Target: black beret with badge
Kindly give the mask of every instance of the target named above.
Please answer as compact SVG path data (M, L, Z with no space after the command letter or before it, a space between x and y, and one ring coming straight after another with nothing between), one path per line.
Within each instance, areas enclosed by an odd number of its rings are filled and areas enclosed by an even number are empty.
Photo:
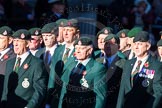
M6 26L2 26L1 28L0 26L0 34L4 36L12 36L13 32L13 31L10 27Z
M106 27L102 29L97 33L97 39L99 35L102 34L107 34L105 35L113 33L113 29L110 27Z
M138 42L136 41L143 42L148 42L149 40L149 33L145 31L141 31L138 33L137 34L133 40L133 42Z
M58 19L56 22L56 24L60 27L64 27L65 23L67 23L68 20L66 19L60 18L62 19Z
M58 25L54 22L50 22L52 23L45 24L41 30L41 33L53 33L55 31L59 32L58 31Z
M65 20L64 27L79 27L78 22L78 20L76 19L70 19L66 21Z
M118 37L114 34L109 34L104 40L104 42L108 42L110 40L114 40L113 44L114 43L115 43L119 44L120 40L119 42L119 37Z
M74 42L74 46L77 45L81 45L86 46L93 45L93 40L92 42L91 38L87 37L81 37Z
M34 28L29 29L29 31L32 37L33 36L41 36L41 29L36 27Z
M162 46L162 39L161 39L157 42L157 46Z
M124 38L128 36L127 33L128 35L129 29L123 29L119 31L116 35L120 38Z
M27 40L31 39L31 36L29 31L25 29L21 29L17 30L13 35L12 34L13 38L24 39L22 40Z

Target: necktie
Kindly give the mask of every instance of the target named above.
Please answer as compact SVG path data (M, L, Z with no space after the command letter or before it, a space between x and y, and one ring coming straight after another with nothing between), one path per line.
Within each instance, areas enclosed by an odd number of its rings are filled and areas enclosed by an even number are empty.
M67 61L67 60L70 50L69 48L66 48L66 51L63 57L63 62L66 63Z
M21 58L19 56L16 61L15 67L14 68L14 72L16 72L17 73L19 69L21 61Z
M45 58L45 62L46 64L50 64L51 56L50 51L48 49L46 52Z
M131 81L133 87L133 84L134 76L139 72L140 66L142 62L141 60L138 60L138 63L136 67L134 72L131 73Z
M100 57L95 60L99 62L99 63L103 63L104 65L104 58L105 60L104 53L101 52L100 55Z

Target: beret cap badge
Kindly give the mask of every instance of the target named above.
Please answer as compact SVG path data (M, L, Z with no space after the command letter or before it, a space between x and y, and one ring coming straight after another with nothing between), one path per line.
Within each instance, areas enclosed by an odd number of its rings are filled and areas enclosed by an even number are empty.
M108 30L106 28L104 31L105 34L108 34Z
M7 35L7 31L5 30L3 33L3 35Z
M37 29L35 32L35 35L38 35L39 33Z
M22 33L21 36L22 39L26 38L25 37L24 33Z
M78 45L82 45L82 42L80 41L78 41Z

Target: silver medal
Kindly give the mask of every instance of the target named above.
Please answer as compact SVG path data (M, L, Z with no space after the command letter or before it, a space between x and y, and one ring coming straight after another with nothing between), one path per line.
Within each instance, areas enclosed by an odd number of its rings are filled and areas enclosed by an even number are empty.
M149 83L148 79L146 79L142 81L142 86L144 87L148 87L149 85Z

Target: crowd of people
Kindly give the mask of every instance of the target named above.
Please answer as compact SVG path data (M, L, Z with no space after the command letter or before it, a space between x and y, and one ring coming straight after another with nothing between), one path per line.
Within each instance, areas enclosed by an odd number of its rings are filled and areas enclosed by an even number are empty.
M112 27L106 26L97 32L93 39L86 34L82 35L79 26L79 19L75 18L66 18L63 16L65 5L60 2L56 2L53 4L51 9L57 13L55 14L44 14L42 18L36 23L40 26L23 28L22 26L16 26L16 20L23 21L20 19L10 20L15 27L6 25L0 27L0 100L0 108L81 108L161 108L162 104L162 31L155 37L160 37L157 41L153 35L151 35L149 30L154 18L149 4L146 0L140 1L135 2L137 7L132 10L133 15L135 15L134 20L128 23L128 19L123 17L124 24L130 26L117 31L117 34ZM30 13L27 18L32 20L32 14ZM31 22L20 22L26 25L31 24ZM15 3L20 2L23 4L21 0L15 0ZM134 23L132 28L130 23Z

